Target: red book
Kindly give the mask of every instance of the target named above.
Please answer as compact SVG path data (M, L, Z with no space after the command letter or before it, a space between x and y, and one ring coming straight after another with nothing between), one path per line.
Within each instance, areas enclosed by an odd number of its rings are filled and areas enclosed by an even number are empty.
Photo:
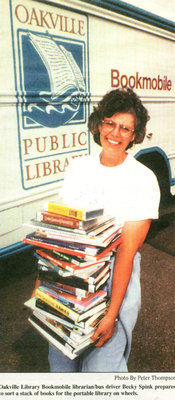
M72 249L64 247L59 246L57 245L44 242L35 239L25 238L22 241L25 243L39 247L48 249L53 250L59 251L67 254L71 254L80 257L84 257L82 258L88 259L88 256L93 257L94 257L94 260L99 260L106 255L112 250L116 248L121 242L121 237L119 237L103 250L96 254L89 254L85 252L87 251L83 251L76 249Z
M97 223L97 219L85 221L83 221L70 217L59 214L57 214L47 211L43 211L41 214L41 221L51 224L53 224L67 227L75 229L81 229L86 227L93 226Z
M101 266L105 264L105 261L104 261L98 260L100 261L94 260L92 262L92 260L86 265L84 267L83 263L82 266L77 265L67 261L60 260L59 258L55 258L53 255L53 252L45 250L37 249L36 252L38 254L42 257L48 260L52 263L57 266L61 266L61 267L73 272L73 271L80 270L88 269L91 267Z

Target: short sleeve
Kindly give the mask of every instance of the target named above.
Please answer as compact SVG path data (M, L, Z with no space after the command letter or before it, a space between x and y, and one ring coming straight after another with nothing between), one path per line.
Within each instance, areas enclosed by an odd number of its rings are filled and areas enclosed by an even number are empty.
M128 210L128 215L126 215L125 220L131 221L132 220L157 219L159 215L160 191L157 179L153 172L150 170L148 170L137 183L136 185L133 185L133 189L130 194L130 198Z

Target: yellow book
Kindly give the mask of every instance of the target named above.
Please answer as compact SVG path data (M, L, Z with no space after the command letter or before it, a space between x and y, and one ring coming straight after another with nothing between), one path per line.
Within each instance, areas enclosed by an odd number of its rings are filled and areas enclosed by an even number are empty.
M42 300L50 306L72 320L76 322L78 322L79 316L79 314L70 309L66 306L62 304L59 300L53 298L46 293L45 293L39 288L37 288L36 293L36 297L40 298Z
M68 217L73 218L84 221L96 218L103 215L103 210L102 208L86 210L82 209L77 209L67 206L59 204L49 202L46 207L46 210L49 212L62 215Z
M105 298L99 303L91 308L84 312L79 314L79 313L73 310L69 307L61 303L62 302L58 300L54 298L53 298L43 290L42 291L42 287L37 287L35 296L39 298L53 308L58 311L62 314L69 318L76 323L79 323L90 317L100 311L106 308L107 304L107 302Z

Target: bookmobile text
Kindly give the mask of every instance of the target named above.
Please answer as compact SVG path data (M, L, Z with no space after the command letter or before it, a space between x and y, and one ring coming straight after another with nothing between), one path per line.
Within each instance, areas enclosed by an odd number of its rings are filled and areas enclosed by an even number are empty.
M116 396L126 398L130 397L134 398L160 400L158 399L173 398L171 396L175 389L175 374L169 373L155 374L151 373L123 374L110 374L107 373L103 374L44 374L35 375L32 383L32 374L27 378L26 374L15 375L13 379L12 376L10 384L9 381L8 375L6 375L6 382L0 384L0 397L17 397L24 398L28 397L41 398L53 398L59 396L67 399L72 398L101 398L105 399L110 398L115 398ZM13 383L17 379L18 383ZM1 381L3 381L3 375Z

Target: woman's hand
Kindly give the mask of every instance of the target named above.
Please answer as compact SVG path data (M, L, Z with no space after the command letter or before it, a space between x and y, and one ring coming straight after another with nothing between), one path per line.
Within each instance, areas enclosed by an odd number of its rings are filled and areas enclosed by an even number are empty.
M92 343L93 342L97 341L96 346L97 347L101 347L105 343L112 337L115 330L115 324L116 320L106 315L102 320L95 331L91 339L92 339Z

